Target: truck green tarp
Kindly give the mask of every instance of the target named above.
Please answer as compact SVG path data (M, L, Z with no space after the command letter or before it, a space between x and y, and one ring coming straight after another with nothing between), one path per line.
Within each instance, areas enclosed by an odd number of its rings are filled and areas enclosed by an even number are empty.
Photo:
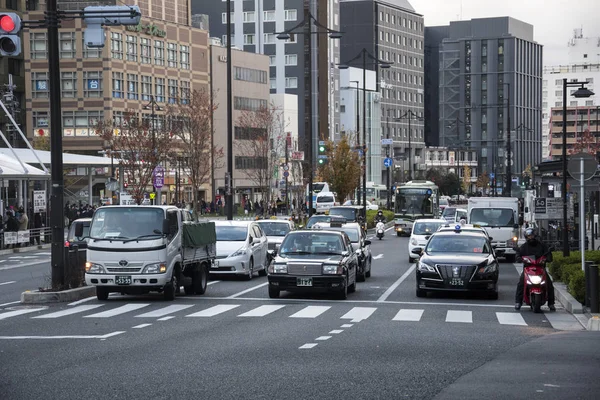
M216 234L214 222L188 222L183 224L183 247L199 247L216 243Z

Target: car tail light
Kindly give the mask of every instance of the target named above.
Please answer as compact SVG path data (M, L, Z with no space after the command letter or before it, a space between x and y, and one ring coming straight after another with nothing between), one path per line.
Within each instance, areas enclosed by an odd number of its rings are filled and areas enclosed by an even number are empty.
M71 247L70 246L70 242L69 241L65 241L64 247L65 246L67 248Z

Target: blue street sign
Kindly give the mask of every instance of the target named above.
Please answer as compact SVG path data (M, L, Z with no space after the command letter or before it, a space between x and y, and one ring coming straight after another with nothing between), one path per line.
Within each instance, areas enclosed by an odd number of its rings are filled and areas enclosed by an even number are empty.
M289 171L284 171L283 176L287 178L288 176L289 178Z
M393 159L388 157L387 156L384 160L384 166L387 167L391 167L393 164Z
M493 179L495 178L495 174L494 173L490 173L489 176L492 180Z

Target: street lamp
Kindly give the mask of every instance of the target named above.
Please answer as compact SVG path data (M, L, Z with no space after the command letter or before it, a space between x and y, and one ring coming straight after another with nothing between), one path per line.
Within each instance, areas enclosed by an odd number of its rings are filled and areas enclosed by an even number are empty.
M568 240L568 231L567 226L568 222L567 213L567 136L567 131L566 127L567 123L567 94L566 94L568 87L575 86L580 87L572 95L576 98L587 98L595 94L585 87L588 81L584 82L575 80L570 82L565 78L563 78L563 85L562 89L563 93L562 100L563 111L562 132L562 186L561 195L563 202L563 256L567 258L570 254L570 250ZM583 203L581 205L583 208Z
M366 150L367 152L366 139L366 79L367 59L370 60L369 65L378 66L384 69L390 68L393 63L381 60L372 55L366 48L363 48L356 56L344 63L338 65L338 69L348 69L350 65L357 62L362 59L363 79L362 77L363 89L363 127L362 125L363 133L363 185L362 189L363 201L363 208L365 217L366 219L366 207L367 203L366 198Z
M308 189L309 201L308 212L311 217L313 210L313 173L314 169L313 144L313 132L312 125L313 121L312 108L312 97L313 93L312 76L312 34L329 34L330 39L341 39L342 32L330 29L318 22L318 21L306 7L304 10L304 18L300 23L289 29L279 33L275 33L278 40L290 40L290 34L305 34L305 65L308 65L308 73L307 77L309 90L309 95L306 102L306 107L308 110L308 123L305 129L305 134L309 144L308 148L309 178L309 191ZM313 32L312 28L313 23L318 29ZM298 31L301 28L305 29Z
M408 151L409 169L407 181L413 180L412 179L412 145L411 138L412 134L411 129L411 120L423 121L423 118L419 116L411 110L407 110L401 117L393 119L394 121L399 122L404 119L408 119Z
M155 127L156 111L162 111L163 109L157 103L153 95L150 95L150 102L142 107L145 110L152 110L150 115L151 119L151 132L153 153L153 157L152 162L158 164L158 160L156 158L157 151L156 146ZM153 184L153 192L156 192L156 188ZM159 205L160 203L160 195L159 197ZM156 202L156 198L154 201Z
M356 117L356 133L357 145L360 149L360 130L359 126L360 116L359 111L360 107L359 100L359 89L360 81L356 80L356 81L352 80L354 81L349 81L349 83L355 83L356 85L356 111L355 109ZM360 197L362 196L357 195L357 205L361 205L361 201ZM360 186L360 179L361 181L360 175L359 175L357 188L361 187Z

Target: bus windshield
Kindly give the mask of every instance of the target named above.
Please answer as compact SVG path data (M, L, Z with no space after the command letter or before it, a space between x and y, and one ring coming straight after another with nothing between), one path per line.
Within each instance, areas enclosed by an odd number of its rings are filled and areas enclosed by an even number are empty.
M406 215L418 215L422 216L433 215L433 203L431 197L431 189L409 188L400 188L397 196L396 205L396 213Z

